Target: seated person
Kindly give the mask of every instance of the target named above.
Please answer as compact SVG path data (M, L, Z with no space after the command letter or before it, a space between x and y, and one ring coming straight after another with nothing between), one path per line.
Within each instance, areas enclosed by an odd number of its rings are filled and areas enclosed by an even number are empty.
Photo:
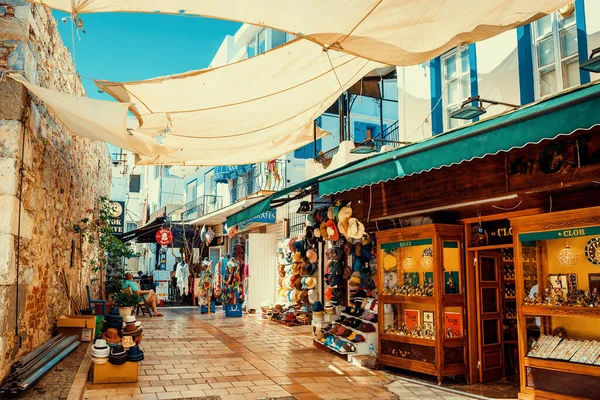
M140 301L144 301L147 305L151 306L155 317L163 316L163 314L159 313L157 309L157 296L153 290L141 290L138 286L133 280L133 275L129 272L125 274L125 280L123 284L123 289L129 289L140 297ZM143 298L142 295L146 295Z

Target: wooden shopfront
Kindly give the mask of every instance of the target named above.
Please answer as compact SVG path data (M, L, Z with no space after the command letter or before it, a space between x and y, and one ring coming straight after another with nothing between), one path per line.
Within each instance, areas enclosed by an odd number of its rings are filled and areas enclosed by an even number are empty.
M552 393L551 388L531 388L525 380L543 377L567 371L598 376L594 366L577 367L527 357L528 349L522 326L529 317L524 316L522 304L525 292L529 293L541 278L538 250L522 246L512 224L522 220L547 220L563 212L577 216L576 210L600 205L600 129L596 128L586 131L582 130L554 139L465 162L345 192L338 197L364 206L356 211L370 231L387 241L395 228L416 229L429 224L452 224L461 226L463 239L462 264L464 292L465 356L464 369L455 375L466 374L468 384L507 378L521 381L521 391L523 398L533 398L533 393ZM380 356L380 363L410 369L417 364L399 360L406 351L396 351L396 355ZM446 376L442 372L443 364L438 364L424 372L437 376ZM435 353L441 355L445 351L443 341L435 339ZM438 299L429 301L438 311L445 303ZM537 368L540 363L552 366L541 372ZM387 339L384 326L380 326L381 339ZM571 398L586 398L580 392ZM443 293L444 288L436 286L437 293ZM383 285L383 278L379 277L378 285ZM529 327L529 334L535 331L535 327ZM525 373L533 368L533 376ZM546 315L531 317L545 319ZM582 258L584 250L578 249ZM583 340L592 340L586 335Z

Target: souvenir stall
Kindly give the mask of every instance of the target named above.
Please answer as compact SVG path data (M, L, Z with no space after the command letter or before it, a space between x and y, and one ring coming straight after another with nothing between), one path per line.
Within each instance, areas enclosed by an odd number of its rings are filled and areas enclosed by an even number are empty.
M463 226L430 224L422 226L390 230L377 233L379 267L382 272L377 278L380 289L379 314L379 333L380 351L377 361L379 363L437 376L439 384L444 376L467 375L466 354L464 275L462 270Z
M520 367L521 397L529 399L584 398L596 398L600 385L600 332L598 328L600 313L600 207L591 208L540 215L511 218L515 249L515 269L519 351L522 362Z
M198 302L202 314L215 312L215 301L213 297L214 291L213 273L212 262L206 257L202 263L202 270L199 275Z
M93 383L121 383L138 382L138 363L144 359L144 353L140 347L143 337L142 323L136 320L136 316L130 315L123 318L118 308L111 308L101 323L101 330L98 330L91 351L92 370L91 374Z
M242 317L242 306L244 299L244 290L242 276L243 263L240 262L239 257L232 257L227 261L226 268L226 272L224 280L223 291L221 298L226 317Z

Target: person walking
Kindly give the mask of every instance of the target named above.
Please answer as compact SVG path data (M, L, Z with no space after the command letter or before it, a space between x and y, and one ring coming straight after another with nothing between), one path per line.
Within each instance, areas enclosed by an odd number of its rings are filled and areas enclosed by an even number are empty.
M157 309L157 298L156 293L152 290L140 290L140 289L133 279L133 275L129 272L125 274L125 280L123 284L123 289L130 289L131 291L139 296L140 300L143 298L144 302L148 305L151 306L155 317L163 316L163 314L159 313Z

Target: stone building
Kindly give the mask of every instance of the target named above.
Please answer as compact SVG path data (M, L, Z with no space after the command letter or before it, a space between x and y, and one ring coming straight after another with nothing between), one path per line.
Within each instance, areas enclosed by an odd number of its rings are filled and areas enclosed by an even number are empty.
M59 270L64 269L71 284L71 291L77 299L86 299L85 284L90 282L90 266L86 262L92 249L78 246L71 227L85 215L85 210L94 206L96 198L109 195L110 181L110 158L105 144L77 137L70 133L43 103L33 97L20 85L4 76L0 82L0 229L0 378L6 375L13 361L49 339L60 315L69 312L69 304L63 287L58 278ZM0 76L9 71L20 73L33 83L48 88L83 96L84 90L75 70L71 55L62 42L50 10L19 0L0 0ZM99 295L98 287L91 287L93 295Z

